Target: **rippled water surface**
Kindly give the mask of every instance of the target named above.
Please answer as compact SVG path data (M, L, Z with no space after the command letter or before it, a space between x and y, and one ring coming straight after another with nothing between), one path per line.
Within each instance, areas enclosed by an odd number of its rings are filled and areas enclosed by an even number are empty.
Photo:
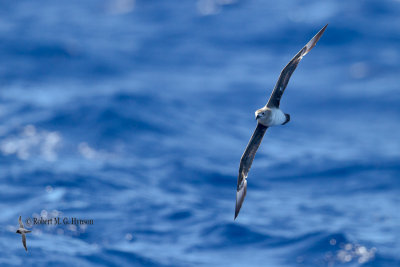
M78 1L20 1L0 2L0 209L0 266L245 266L400 266L400 180L399 71L400 49L400 1L310 1L296 0L270 1L218 0L166 1L122 0ZM288 125L269 129L258 152L248 179L248 193L238 219L233 221L238 166L241 155L255 127L254 111L265 104L282 68L326 22L328 27L317 46L303 59L293 76L282 100L281 108L292 116ZM27 225L27 218L60 218L93 220L93 224L45 224ZM28 254L23 249L20 236L15 233L20 215L31 233L27 236Z

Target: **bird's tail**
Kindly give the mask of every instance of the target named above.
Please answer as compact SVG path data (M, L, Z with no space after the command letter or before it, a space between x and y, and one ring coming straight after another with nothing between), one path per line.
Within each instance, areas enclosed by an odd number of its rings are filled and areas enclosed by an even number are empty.
M290 114L285 114L286 119L284 123L281 124L284 125L290 121Z

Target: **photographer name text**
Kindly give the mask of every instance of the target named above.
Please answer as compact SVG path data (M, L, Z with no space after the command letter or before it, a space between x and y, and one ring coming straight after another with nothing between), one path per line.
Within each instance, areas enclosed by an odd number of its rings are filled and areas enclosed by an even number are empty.
M82 219L74 217L57 217L51 218L35 217L33 218L28 218L25 222L29 225L62 225L60 224L69 225L93 225L95 220L91 219Z

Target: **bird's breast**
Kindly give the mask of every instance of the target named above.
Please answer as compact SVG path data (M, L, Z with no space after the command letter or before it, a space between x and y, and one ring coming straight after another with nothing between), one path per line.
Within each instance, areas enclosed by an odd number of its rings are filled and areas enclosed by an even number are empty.
M259 123L265 126L272 126L279 125L283 124L286 120L286 117L282 110L281 110L277 108L271 108L268 113L267 111L267 116L258 119L258 121Z

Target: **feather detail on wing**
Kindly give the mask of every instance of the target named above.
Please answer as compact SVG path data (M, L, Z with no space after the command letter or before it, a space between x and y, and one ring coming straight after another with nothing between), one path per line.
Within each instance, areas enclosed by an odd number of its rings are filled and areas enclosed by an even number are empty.
M286 66L282 71L273 91L266 106L270 108L278 108L280 104L280 100L292 74L301 60L316 44L324 32L328 24L327 24L300 50Z
M23 225L21 216L19 216L19 222L20 228L24 228L24 225Z
M25 249L27 252L26 240L26 236L23 232L22 237L22 242Z
M238 178L236 198L235 219L237 217L245 197L247 188L247 183L246 179L247 177L256 153L260 145L264 135L268 127L258 123L256 128L241 158Z

